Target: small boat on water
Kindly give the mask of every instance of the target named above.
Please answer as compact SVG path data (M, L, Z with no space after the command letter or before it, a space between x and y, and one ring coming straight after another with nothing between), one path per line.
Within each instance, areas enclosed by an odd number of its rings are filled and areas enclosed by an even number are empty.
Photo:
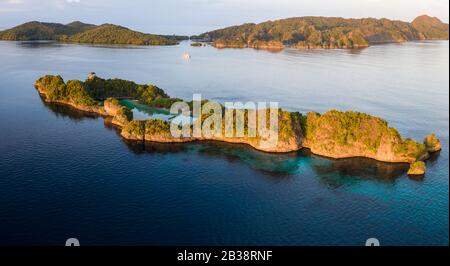
M183 52L182 58L185 60L189 60L191 57L189 53L185 52L184 54Z

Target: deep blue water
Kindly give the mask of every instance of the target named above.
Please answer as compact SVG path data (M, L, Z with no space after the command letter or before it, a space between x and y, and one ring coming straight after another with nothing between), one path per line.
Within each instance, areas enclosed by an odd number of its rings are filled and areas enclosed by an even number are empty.
M120 48L73 45L0 42L0 245L63 245L68 237L77 237L83 245L247 245L363 245L368 237L377 237L383 245L449 245L449 47L448 42L425 42L375 46L361 50L288 50L278 53L248 49L191 48L187 42L175 47L138 47ZM105 78L118 77L157 85L173 96L189 100L193 93L202 93L204 97L221 101L231 100L278 101L282 108L304 112L312 110L322 112L332 108L357 110L385 118L404 135L420 140L430 132L436 132L443 144L443 150L427 162L427 172L424 178L412 179L406 175L407 165L382 163L366 159L332 160L312 155L305 151L287 154L265 154L241 145L210 143L139 145L122 141L117 131L100 118L83 114L66 107L43 103L33 86L34 80L45 74L60 74L66 79L84 79L90 70ZM181 57L186 50L192 55L191 61L184 61Z

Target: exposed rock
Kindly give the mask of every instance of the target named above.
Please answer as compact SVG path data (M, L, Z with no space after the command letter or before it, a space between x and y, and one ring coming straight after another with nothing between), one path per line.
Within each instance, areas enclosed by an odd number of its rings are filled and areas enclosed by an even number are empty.
M122 106L120 104L119 100L118 100L114 98L109 98L104 101L104 108L108 115L114 117L120 110Z
M351 111L344 112L332 110L322 114L311 112L304 116L296 112L278 111L278 134L276 145L265 145L270 138L256 130L256 135L250 136L246 133L251 129L246 118L249 114L248 112L241 116L235 116L233 123L234 129L238 118L247 121L244 128L245 133L243 137L231 137L225 136L225 124L221 125L222 131L212 136L194 137L196 136L173 137L170 131L170 123L162 120L152 120L142 121L134 120L130 109L121 105L117 99L110 98L105 101L103 105L93 100L86 92L79 81L69 81L67 87L60 76L46 76L36 81L35 86L48 102L54 102L70 105L80 110L95 113L112 118L112 123L122 128L121 134L125 139L142 141L163 142L186 142L198 140L208 140L247 144L255 149L267 152L286 152L297 151L304 147L310 148L313 153L324 156L334 158L365 157L386 162L406 162L411 164L411 168L408 173L412 175L419 175L424 173L425 165L422 161L429 157L429 152L434 152L439 150L443 147L435 134L427 136L422 145L411 139L403 139L396 129L389 127L385 120L365 114ZM209 118L210 114L205 114L201 119L202 124ZM270 110L267 109L266 118L270 118ZM221 123L226 123L224 118Z
M131 111L131 110L124 106L123 105L113 118L112 123L122 127L128 124L129 122L133 120L133 115Z
M310 148L312 152L316 154L334 158L359 157L365 157L387 162L407 162L411 163L428 155L425 146L409 139L402 139L399 133L393 128L389 127L386 121L380 118L357 112L341 112L336 110L332 110L321 115L317 113L308 113L306 120L304 122L304 129L306 137L303 143L304 146Z
M257 41L255 42L250 44L247 46L257 49L265 49L276 50L280 50L284 49L284 45L282 42L278 41L267 41L269 42L263 41Z
M441 142L440 141L436 136L434 133L431 134L425 137L424 141L424 145L425 145L428 152L436 152L441 150L442 148Z
M114 98L108 98L108 99L104 101L104 108L106 112L108 115L113 117L112 122L112 123L121 127L123 127L131 121L133 120L133 115L130 109L124 106L120 105L120 101Z
M418 161L411 164L410 163L410 167L407 173L409 175L423 175L425 174L426 168L425 163L422 161Z

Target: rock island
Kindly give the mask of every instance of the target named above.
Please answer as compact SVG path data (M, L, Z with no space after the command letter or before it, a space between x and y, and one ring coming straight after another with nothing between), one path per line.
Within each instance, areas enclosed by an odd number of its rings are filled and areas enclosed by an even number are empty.
M422 143L403 137L383 119L359 112L331 110L322 114L311 112L305 115L298 112L290 112L280 109L278 113L278 141L276 147L266 148L261 145L262 138L258 134L254 137L227 137L223 136L199 137L173 137L170 131L170 122L156 119L142 120L134 120L132 111L127 107L121 105L119 99L132 99L151 107L169 109L173 103L183 100L170 97L161 89L154 85L143 85L130 81L119 79L103 79L92 74L85 81L73 80L65 82L61 76L49 75L44 76L35 81L35 86L43 98L47 102L69 105L79 110L98 114L104 117L112 117L112 123L121 129L121 136L129 140L154 142L175 143L207 140L246 144L258 150L266 152L291 152L306 148L310 149L312 153L336 159L354 157L365 157L385 162L400 163L410 163L409 175L421 175L425 173L425 166L424 161L429 158L430 154L441 150L441 143L434 133L425 137Z

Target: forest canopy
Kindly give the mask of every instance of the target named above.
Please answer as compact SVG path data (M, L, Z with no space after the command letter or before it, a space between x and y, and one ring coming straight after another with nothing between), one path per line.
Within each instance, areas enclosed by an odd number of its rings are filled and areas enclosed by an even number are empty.
M378 43L403 42L414 40L439 39L448 39L449 25L437 19L425 15L417 18L411 23L396 20L368 18L358 19L350 19L335 17L299 17L265 22L257 24L251 23L229 27L204 33L198 36L194 36L190 39L209 41L216 47L242 47L265 48L281 48L285 46L290 46L296 48L359 48Z
M97 44L110 44L133 45L177 45L179 40L184 40L189 37L175 35L165 36L138 32L121 26L110 24L95 25L91 24L87 24L77 21L68 24L50 23L32 21L1 32L0 33L0 40L19 41L26 41L49 40L67 42Z

